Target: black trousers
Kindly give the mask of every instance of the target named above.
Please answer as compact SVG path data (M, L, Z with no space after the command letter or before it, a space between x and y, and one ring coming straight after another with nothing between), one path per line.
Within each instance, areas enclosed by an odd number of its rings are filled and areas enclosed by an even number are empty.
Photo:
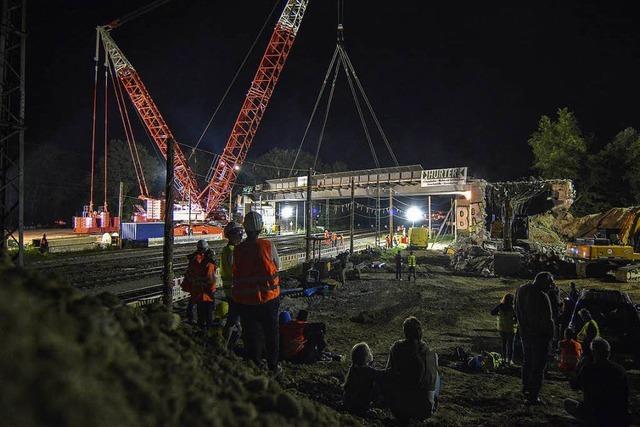
M415 282L416 279L416 271L414 266L409 266L408 271L408 276L409 276L407 280L411 280L411 278L412 276Z
M538 397L541 389L544 378L544 372L546 367L551 338L528 338L522 337L523 356L522 377L523 393L529 394L529 399L533 400Z
M396 265L395 274L395 279L400 280L402 277L402 266L400 265Z
M243 340L247 358L259 364L262 358L262 353L263 347L266 351L266 358L269 369L276 369L279 355L279 327L278 320L280 300L278 297L263 304L255 305L236 304L243 333Z
M325 335L326 331L326 325L321 322L314 322L306 325L305 328L304 333L306 341L302 353L302 361L309 363L318 361L322 355L322 353L326 347Z
M197 302L196 305L197 317L198 325L205 328L209 328L212 324L213 316L214 302Z

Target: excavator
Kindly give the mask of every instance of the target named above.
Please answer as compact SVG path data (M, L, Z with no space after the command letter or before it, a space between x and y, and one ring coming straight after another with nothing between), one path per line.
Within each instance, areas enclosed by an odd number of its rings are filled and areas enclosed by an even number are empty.
M566 253L567 257L574 260L576 265L576 273L578 277L587 277L599 275L612 271L617 281L622 282L640 282L640 207L635 207L625 211L618 222L610 223L606 226L602 226L615 210L611 210L602 216L596 225L593 237L586 237L576 238L575 242L567 243Z

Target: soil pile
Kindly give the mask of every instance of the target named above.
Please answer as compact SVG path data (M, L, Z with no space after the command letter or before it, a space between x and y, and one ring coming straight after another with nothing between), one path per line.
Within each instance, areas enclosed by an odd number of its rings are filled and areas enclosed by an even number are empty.
M181 324L178 316L162 307L154 305L145 311L124 306L112 295L85 296L64 284L29 274L14 268L0 267L0 327L3 332L3 342L0 348L0 411L3 415L3 425L22 426L56 425L75 426L192 426L259 425L268 426L295 425L355 425L358 420L283 389L280 384L261 375L258 369L219 349L212 339L201 336Z

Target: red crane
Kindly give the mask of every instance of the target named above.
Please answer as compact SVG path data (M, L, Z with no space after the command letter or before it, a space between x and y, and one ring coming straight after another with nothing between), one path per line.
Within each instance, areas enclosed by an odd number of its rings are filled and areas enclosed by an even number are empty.
M167 147L167 141L174 138L173 134L134 67L124 55L109 34L110 26L97 27L98 33L107 54L111 61L116 74L124 89L127 93L153 141L166 159ZM194 175L189 166L186 158L178 144L175 144L175 180L178 191L185 201L189 196L193 197L198 194L198 185Z
M288 0L276 25L225 147L223 153L212 166L207 177L207 185L203 191L199 191L197 182L185 156L179 146L175 145L175 180L177 188L183 200L189 199L199 204L207 217L211 217L213 213L228 196L237 177L238 170L244 161L276 85L294 41L309 0ZM170 129L137 72L110 35L110 30L169 0L157 0L148 7L133 13L122 19L97 28L97 37L102 41L107 57L106 66L112 68L125 91L128 95L151 138L162 154L166 158L168 140L175 139ZM141 189L147 186L141 184Z
M234 125L229 138L222 154L208 174L208 185L198 196L207 215L211 214L228 196L236 180L239 168L243 164L279 78L296 36L309 0L288 0L271 36L270 40Z

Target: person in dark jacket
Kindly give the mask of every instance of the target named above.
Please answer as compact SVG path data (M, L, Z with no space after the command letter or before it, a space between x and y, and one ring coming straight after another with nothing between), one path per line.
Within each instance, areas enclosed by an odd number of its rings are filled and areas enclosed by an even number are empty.
M438 368L438 355L430 349L422 339L422 329L419 320L414 317L408 317L403 324L405 339L395 342L391 347L386 369L387 373L385 394L388 398L388 402L393 415L402 422L410 420L423 420L433 415L436 411L440 387L440 378Z
M515 312L513 305L514 296L510 293L504 295L500 303L491 311L491 315L497 316L497 329L500 335L502 344L502 357L505 364L509 365L513 365L513 357L514 339L517 328L517 322Z
M345 409L354 414L363 415L371 408L371 404L377 400L379 396L379 382L385 371L376 369L372 366L373 360L373 355L367 343L362 342L357 344L352 348L351 355L352 362L343 385L343 405Z
M402 280L402 257L400 253L400 251L398 251L394 257L395 261L395 279L398 280Z
M515 299L516 315L523 348L522 391L527 405L542 404L539 394L542 386L550 345L554 335L554 324L551 303L547 294L554 281L553 276L548 272L539 272L532 283L522 285L517 291Z
M630 422L628 409L629 387L627 375L623 367L609 360L610 352L610 344L605 340L599 337L592 339L591 346L593 362L584 366L572 383L572 387L583 391L584 400L580 402L573 399L565 399L564 404L565 410L571 415L588 425L613 427L628 426Z

